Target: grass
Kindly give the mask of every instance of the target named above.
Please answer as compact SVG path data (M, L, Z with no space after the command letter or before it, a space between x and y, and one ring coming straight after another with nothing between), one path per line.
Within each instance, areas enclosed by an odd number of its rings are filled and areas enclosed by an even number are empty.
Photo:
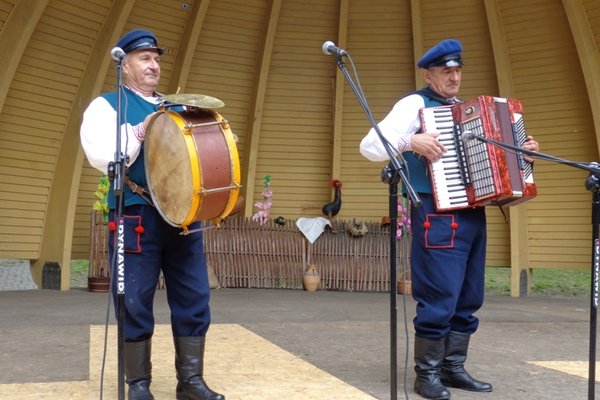
M532 274L532 280L531 295L548 296L575 297L589 297L591 284L591 272L587 270L539 269L533 269ZM503 294L510 295L510 288L511 284L510 279L511 268L488 267L486 270L486 294Z
M71 260L71 277L70 281L71 283L71 287L86 287L87 285L88 270L89 262L88 260Z
M590 293L591 277L591 272L587 270L538 269L534 269L532 273L533 278L532 283L531 295L573 297L589 297ZM511 268L497 267L488 267L486 270L486 294L493 294L510 295L510 288L511 284L510 279ZM88 260L73 260L71 264L71 277L72 287L79 287L87 285L88 267Z

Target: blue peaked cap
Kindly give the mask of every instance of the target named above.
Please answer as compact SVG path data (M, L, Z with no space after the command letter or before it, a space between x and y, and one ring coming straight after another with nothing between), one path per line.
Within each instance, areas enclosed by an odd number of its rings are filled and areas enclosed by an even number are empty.
M464 65L461 55L462 49L462 45L460 41L455 39L447 39L440 42L428 50L417 63L417 67L426 69L430 67L439 66L447 67L462 66Z
M157 50L159 54L165 53L163 48L158 47L157 42L155 35L151 32L147 30L141 29L135 29L125 34L117 43L116 46L120 48L127 54L131 52L136 50L149 49L153 49Z

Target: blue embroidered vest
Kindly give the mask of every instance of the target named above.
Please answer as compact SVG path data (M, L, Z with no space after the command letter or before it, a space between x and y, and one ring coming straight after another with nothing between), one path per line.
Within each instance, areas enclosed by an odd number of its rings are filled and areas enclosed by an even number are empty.
M126 115L121 116L121 124L127 122L133 126L143 122L146 116L157 110L155 104L148 102L125 87L122 98L122 108L126 111ZM147 187L147 183L144 162L144 147L142 142L142 147L138 156L134 163L126 170L126 174L129 178L140 186ZM147 204L147 202L140 196L132 192L128 186L124 183L124 207L137 204ZM116 111L117 107L117 92L106 93L101 95ZM108 204L110 209L115 209L115 197L113 189L113 183L111 180L111 185L108 197ZM124 131L122 128L122 140L127 139ZM107 137L107 140L116 140L116 137Z

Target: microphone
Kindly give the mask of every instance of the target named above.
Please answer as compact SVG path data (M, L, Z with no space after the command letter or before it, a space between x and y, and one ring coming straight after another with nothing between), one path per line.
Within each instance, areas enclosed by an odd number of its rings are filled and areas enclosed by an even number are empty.
M118 62L122 61L126 54L120 47L114 47L111 51L111 56L113 60Z
M480 137L474 132L469 130L466 131L464 131L461 135L461 139L464 141L469 141Z
M330 41L325 41L322 46L322 50L325 55L330 55L334 54L338 57L348 56L348 54L345 50L340 48L336 46L334 42Z

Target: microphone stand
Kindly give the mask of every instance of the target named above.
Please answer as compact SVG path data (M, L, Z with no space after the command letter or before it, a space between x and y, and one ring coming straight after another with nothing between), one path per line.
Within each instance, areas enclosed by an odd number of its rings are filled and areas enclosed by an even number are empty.
M390 162L381 172L381 178L383 182L389 185L390 247L390 361L390 400L397 400L397 291L397 229L398 207L398 181L403 181L413 205L418 208L422 203L419 196L411 185L407 176L407 168L405 160L385 138L381 132L369 108L367 101L360 88L351 77L342 58L347 55L352 63L350 55L344 51L337 54L337 64L355 95L388 154Z
M117 228L113 245L113 256L111 262L111 290L115 290L115 283L116 287L117 300L116 304L118 328L118 400L125 400L125 380L124 376L125 366L125 304L124 300L125 290L124 233L123 200L123 188L126 162L126 158L121 149L122 96L123 89L121 72L122 62L120 58L116 65L117 86L116 127L116 145L115 158L114 162L109 163L108 170L108 175L113 181L113 190L115 197Z
M545 160L566 165L583 170L588 171L589 175L585 182L586 189L592 193L592 256L591 267L592 271L589 332L589 351L588 358L589 362L588 373L588 400L595 400L596 347L597 314L599 299L600 244L599 230L600 224L600 164L595 162L589 163L582 163L570 161L542 153L526 149L501 142L489 138L466 132L464 134L467 140L471 140L475 139L484 142L506 149Z

